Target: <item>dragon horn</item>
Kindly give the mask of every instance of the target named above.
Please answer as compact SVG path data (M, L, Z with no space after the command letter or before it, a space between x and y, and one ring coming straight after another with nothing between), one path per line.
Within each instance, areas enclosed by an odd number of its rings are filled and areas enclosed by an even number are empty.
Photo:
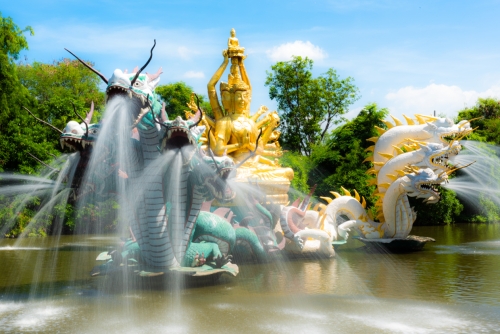
M78 60L86 67L92 71L96 74L107 84L108 84L108 79L102 74L98 71L96 70L91 66L87 64L78 57L73 53L69 50L65 48L64 49L71 54Z
M443 173L447 173L445 174L449 175L454 172L461 169L465 168L475 163L477 161L474 161L464 166L459 167L452 169L448 171L446 171L440 174L441 176Z
M195 115L192 119L192 121L196 122L192 125L188 127L191 129L193 127L198 125L201 121L203 117L203 113L199 105L199 101L198 97L195 93L191 93L196 97L198 110Z
M47 122L40 119L33 114L30 110L23 106L23 108L27 110L34 118L40 122L45 124L49 126L53 129L57 131L61 134L63 133L63 132L51 124Z
M162 68L161 66L155 74L152 74L146 73L150 80L152 81L159 77L163 72L162 73Z
M29 155L34 159L46 167L54 171L60 172L60 170L53 167L47 164L32 154L28 152L27 151L28 155Z
M152 58L153 54L153 49L155 48L156 44L156 40L154 40L154 44L150 52L150 56L148 60L142 68L137 72L135 76L131 82L130 87L132 87L140 74L145 68L148 65Z
M88 136L88 125L86 121L77 113L76 108L73 102L71 102L73 106L74 113L82 120L86 127L86 132L85 136Z
M484 118L484 116L479 116L481 117L477 117L469 120L465 120L467 121L463 123L465 124L459 125L459 129L460 128L466 124L468 121L469 125L472 121L478 120Z
M88 124L90 123L93 115L94 109L94 103L95 102L91 101L91 105L89 113L87 113L86 117L84 122Z
M455 141L458 142L463 139L467 134L468 136L468 133L466 133L456 138L455 139L455 140L450 141L449 148L450 150L452 146Z

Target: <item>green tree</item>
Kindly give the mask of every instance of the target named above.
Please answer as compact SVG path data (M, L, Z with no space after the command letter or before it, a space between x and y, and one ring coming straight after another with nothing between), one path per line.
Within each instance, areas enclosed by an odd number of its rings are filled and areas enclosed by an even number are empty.
M17 67L13 60L18 59L20 51L29 48L23 32L30 32L33 36L33 31L31 27L27 27L22 31L9 17L5 18L0 14L0 119L0 171L7 170L16 170L21 160L26 159L28 148L28 141L23 137L21 138L23 124L26 122L26 113L22 111L21 106L30 106L35 102L30 96L29 92L21 83L18 77Z
M312 75L313 61L307 58L295 57L291 61L279 62L271 67L272 72L267 72L266 86L269 86L269 94L270 98L277 101L280 112L282 134L281 138L282 146L286 149L299 152L309 156L313 145L321 143L330 129L346 119L340 117L347 112L349 106L359 98L357 89L352 78L340 79L335 70L331 68L324 74L314 79Z
M479 98L474 106L470 108L465 108L458 112L458 120L471 120L471 126L475 129L468 139L483 142L477 146L483 153L493 156L497 154L495 149L488 144L496 145L500 144L500 100L492 98ZM465 208L461 218L468 221L477 222L494 222L498 221L500 208L492 198L496 195L489 193L484 193L477 199L477 203L472 204L466 201L464 203ZM489 175L483 176L489 179L490 184L498 184L500 181L500 177L497 171L499 167L489 159L483 159L477 162L482 165Z
M365 173L369 168L368 163L362 163L368 157L368 153L364 150L372 144L367 139L378 135L374 126L385 127L382 121L388 114L388 110L384 108L380 109L375 103L365 106L360 112L356 118L337 128L328 135L324 144L318 144L313 146L311 157L313 166L309 178L311 184L317 184L316 195L321 196L331 196L329 192L332 191L340 192L340 186L350 190L356 189L360 195L364 196L370 204L373 204L375 199L370 198L374 188L367 185L367 180L373 176L369 176Z
M291 187L288 193L289 199L291 201L293 201L299 197L302 197L310 191L309 176L312 166L311 162L311 158L303 155L297 152L288 151L281 157L280 162L284 167L291 167L294 171L294 177L291 183Z
M3 17L0 11L0 42L1 52L9 57L18 60L19 54L22 50L28 50L28 44L24 36L24 32L29 32L33 36L35 31L29 26L22 30L14 23L10 17Z
M194 92L192 87L181 81L176 82L158 86L155 91L161 96L166 105L165 106L168 117L172 120L179 116L185 118L185 111L190 109L186 105L190 101L191 95ZM212 111L209 103L208 103L203 95L197 94L200 103L200 107L208 116L212 116Z
M473 128L477 128L469 137L473 140L500 144L500 101L492 98L479 98L475 106L470 108L466 108L458 112L458 120L469 120L474 119L471 124Z
M18 77L23 86L27 89L34 101L29 109L39 118L62 130L70 119L82 122L75 113L75 109L83 118L89 110L92 100L96 106L94 114L94 123L104 106L104 93L99 91L100 80L97 75L89 71L76 60L63 59L49 64L35 62L31 64L19 64L17 68ZM16 139L24 142L27 148L36 156L44 161L49 161L53 159L53 155L59 154L59 133L35 119L20 104L19 116L24 119L19 124L19 134ZM32 173L32 161L25 155L19 160L12 160L8 169L18 169L24 172Z
M438 203L432 204L425 204L422 200L410 197L409 198L410 205L412 206L417 213L417 218L413 225L443 225L460 222L461 214L464 208L463 204L459 200L456 195L452 190L441 188L440 191L440 199Z

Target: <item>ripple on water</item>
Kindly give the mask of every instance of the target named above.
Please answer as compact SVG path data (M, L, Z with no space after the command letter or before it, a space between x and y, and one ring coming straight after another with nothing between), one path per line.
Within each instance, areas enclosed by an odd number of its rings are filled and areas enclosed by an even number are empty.
M0 326L3 332L10 332L15 333L31 331L35 332L56 330L72 316L72 307L61 305L57 302L38 301L36 302L0 302Z
M437 254L453 254L476 255L500 255L500 240L494 240L492 241L482 241L465 243L458 245L438 245L434 246Z
M0 247L0 251L10 251L27 250L41 250L45 248L40 247L26 247L8 246L2 246L4 247Z

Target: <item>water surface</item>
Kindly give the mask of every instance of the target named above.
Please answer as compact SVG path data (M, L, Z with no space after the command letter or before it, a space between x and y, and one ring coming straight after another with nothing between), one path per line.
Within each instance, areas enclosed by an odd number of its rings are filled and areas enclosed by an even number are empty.
M97 254L119 240L113 237L84 236L0 241L0 327L2 332L77 333L99 332L114 333L196 333L200 332L217 333L413 333L487 333L497 331L500 325L500 291L497 286L500 275L500 225L458 225L447 227L417 227L411 233L435 238L437 242L426 245L423 251L409 254L394 254L364 250L361 242L354 240L339 248L334 259L314 259L258 264L240 265L240 274L236 277L223 276L216 284L181 288L149 286L139 290L131 286L110 288L105 278L89 278Z

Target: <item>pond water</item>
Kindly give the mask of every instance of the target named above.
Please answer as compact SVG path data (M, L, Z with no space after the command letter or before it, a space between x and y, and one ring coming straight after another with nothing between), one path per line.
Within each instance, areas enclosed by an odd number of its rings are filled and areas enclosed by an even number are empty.
M217 283L200 286L189 286L181 289L152 287L139 289L128 286L112 287L104 277L92 278L88 275L99 253L118 240L112 236L72 236L0 241L0 332L77 333L101 332L112 333L321 333L488 333L498 331L500 327L500 224L480 225L461 224L447 227L415 227L411 234L434 237L437 242L426 245L423 251L407 254L395 254L366 250L361 242L353 239L338 249L334 259L310 259L240 266L238 277L222 276Z

